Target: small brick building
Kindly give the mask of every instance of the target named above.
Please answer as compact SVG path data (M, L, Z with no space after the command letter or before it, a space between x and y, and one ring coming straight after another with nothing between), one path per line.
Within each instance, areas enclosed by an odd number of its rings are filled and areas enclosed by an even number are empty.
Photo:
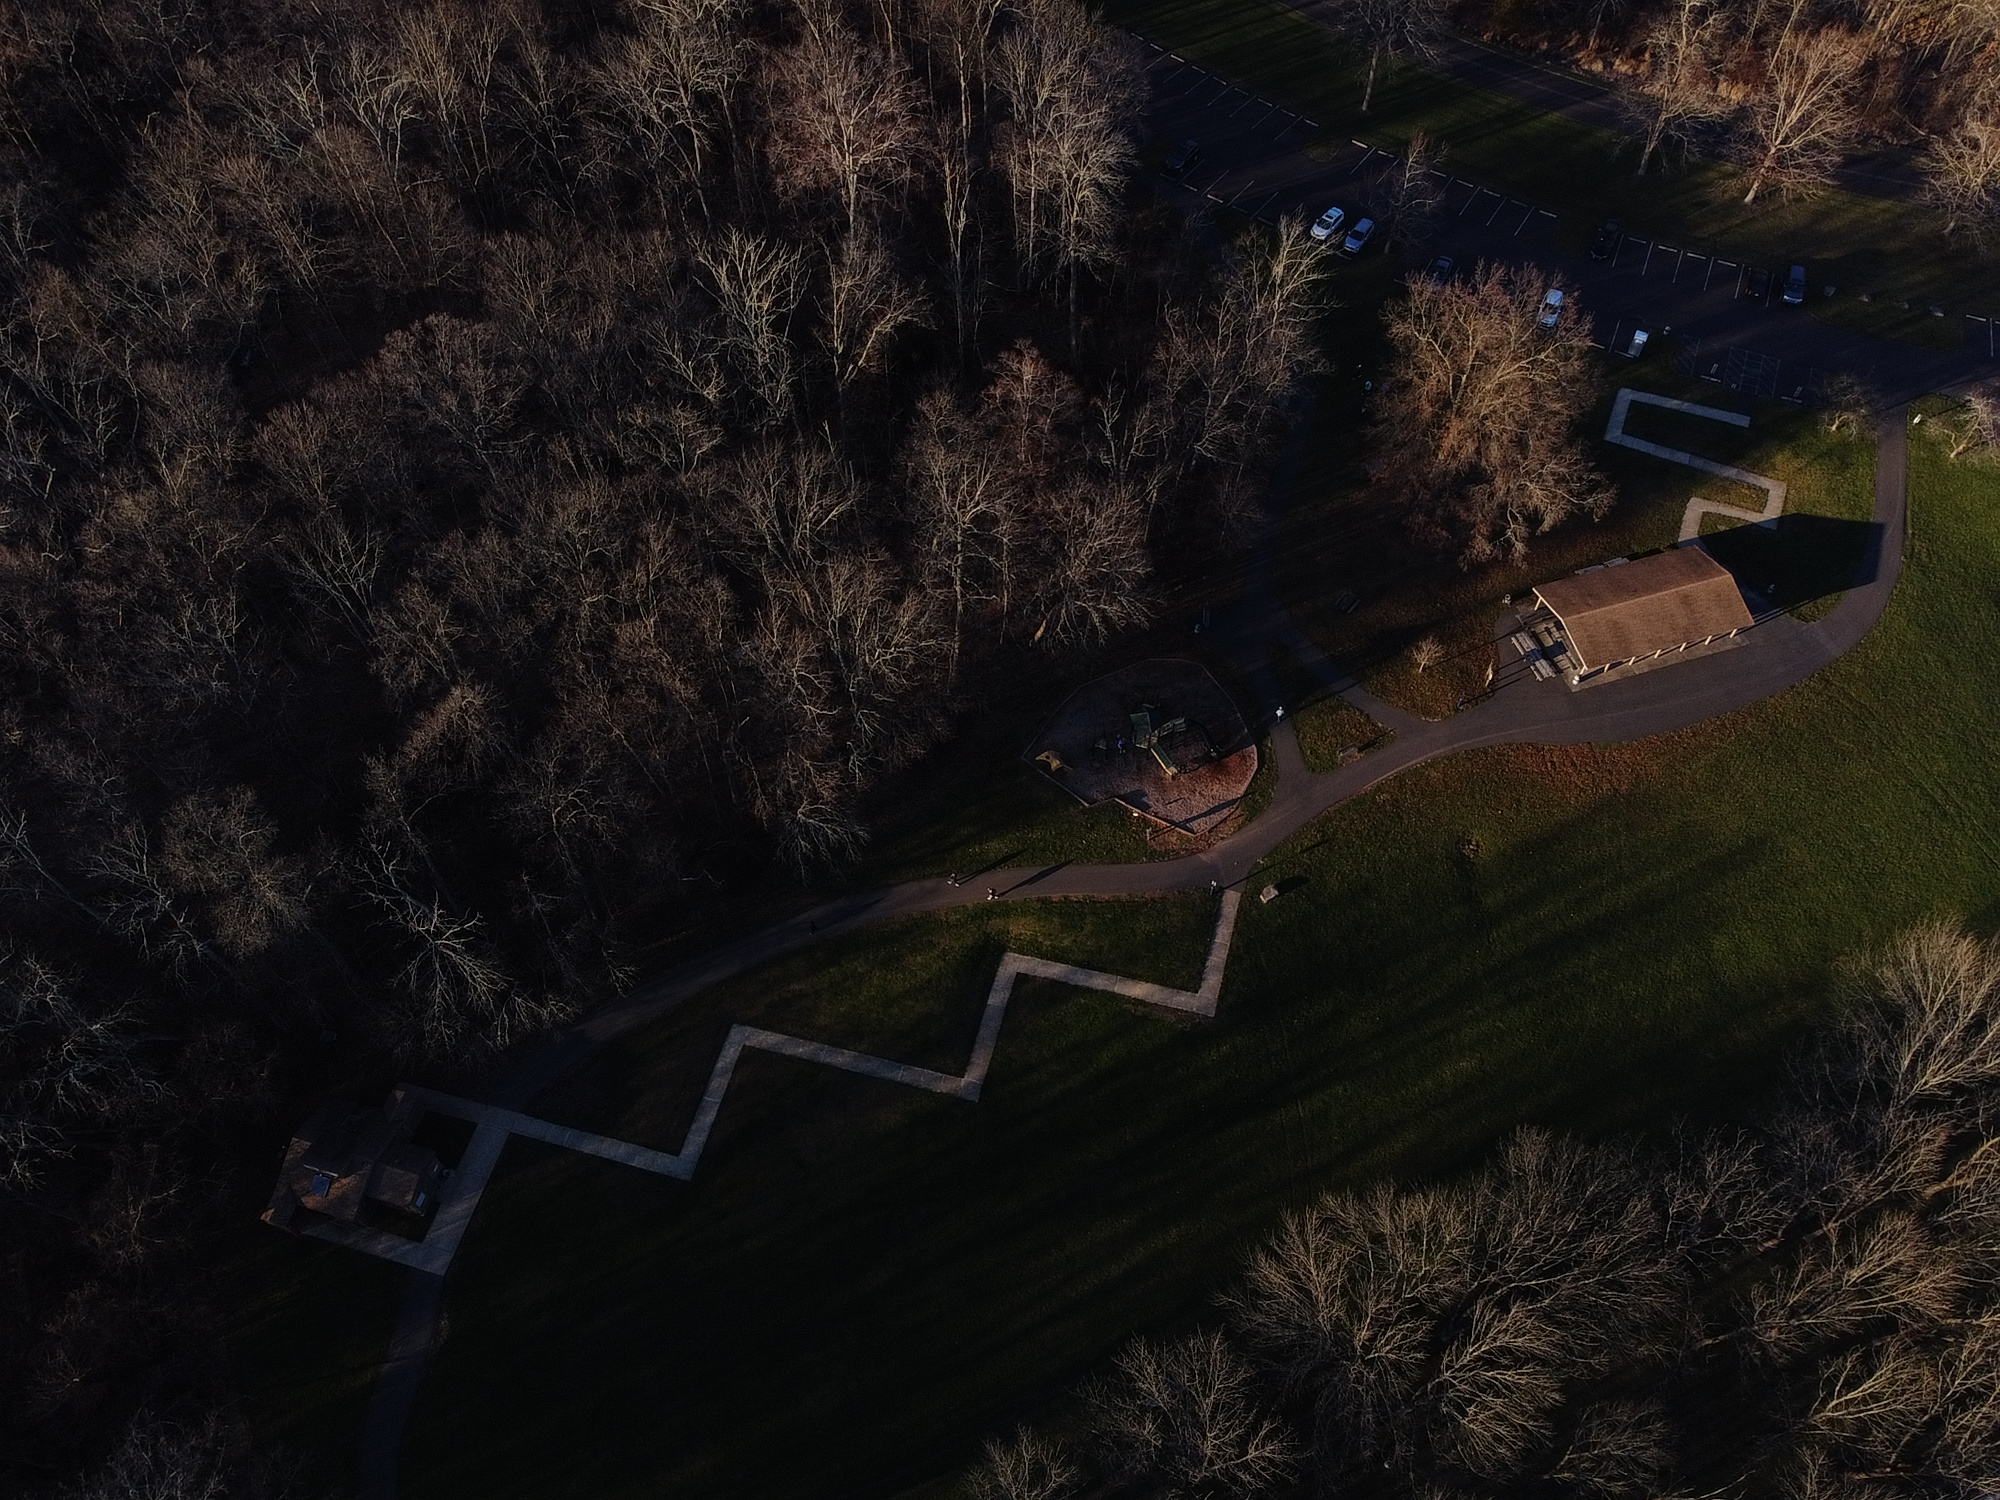
M400 1089L390 1095L385 1109L333 1101L320 1107L292 1137L264 1221L296 1233L295 1216L302 1211L345 1223L366 1225L380 1207L411 1214L424 1214L434 1205L445 1171L435 1151L410 1139L423 1110L422 1106Z
M1620 565L1600 567L1536 588L1539 602L1557 619L1579 671L1585 675L1731 636L1755 623L1733 576L1698 545L1680 547Z

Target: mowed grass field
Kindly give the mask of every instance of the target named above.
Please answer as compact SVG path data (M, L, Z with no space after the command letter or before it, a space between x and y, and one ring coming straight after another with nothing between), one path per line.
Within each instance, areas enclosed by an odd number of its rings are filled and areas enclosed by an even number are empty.
M1807 307L1816 317L1862 332L1943 348L1960 347L1964 312L2000 311L2000 258L1979 255L1942 235L1943 219L1928 208L1836 190L1787 202L1774 192L1744 206L1744 174L1725 162L1695 158L1637 177L1637 149L1631 138L1542 112L1524 102L1464 84L1420 63L1398 59L1379 80L1369 113L1360 110L1367 60L1324 26L1273 0L1108 0L1105 18L1320 123L1322 142L1337 147L1353 136L1398 149L1420 128L1445 148L1445 165L1457 175L1549 208L1562 215L1556 233L1580 252L1601 220L1616 217L1635 235L1669 235L1675 243L1771 266L1806 258L1816 292ZM1832 300L1817 294L1826 283L1841 290Z
M1854 653L1778 699L1681 734L1623 747L1487 750L1409 772L1306 829L1267 868L1305 881L1272 905L1246 904L1218 1020L1205 1024L1045 983L1021 984L983 1101L973 1105L767 1056L747 1059L695 1183L681 1185L523 1142L512 1146L453 1274L449 1336L415 1418L402 1492L414 1500L532 1496L883 1496L956 1472L985 1436L1053 1406L1126 1338L1212 1315L1212 1297L1286 1208L1331 1185L1453 1172L1524 1120L1597 1134L1750 1114L1765 1100L1784 1048L1836 1004L1838 965L1916 919L1952 913L1989 932L2000 922L2000 778L1989 751L2000 727L2000 467L1949 463L1921 427L1911 441L1914 539L1905 577L1882 624ZM606 1053L535 1106L551 1115L674 1149L726 1025L739 1019L954 1070L962 1065L999 951L1014 947L1183 984L1196 974L1213 918L1206 896L979 908L859 936L720 987ZM334 1281L317 1288L327 1305L361 1293ZM289 1430L314 1428L294 1399Z

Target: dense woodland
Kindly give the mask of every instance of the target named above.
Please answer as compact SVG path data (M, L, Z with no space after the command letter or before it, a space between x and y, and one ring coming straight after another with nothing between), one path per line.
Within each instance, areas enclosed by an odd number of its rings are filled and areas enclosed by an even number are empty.
M0 619L6 643L0 750L0 1490L52 1485L81 1463L211 1462L229 1393L188 1253L259 1185L227 1171L231 1142L268 1130L314 1056L462 1066L627 983L650 909L710 901L764 872L842 861L862 844L861 794L934 744L980 683L1146 620L1158 567L1236 536L1302 370L1319 261L1297 229L1232 247L1132 193L1139 82L1123 42L1066 0L374 4L243 0L8 0L0 10Z
M1174 1339L1134 1343L1056 1426L994 1442L973 1486L987 1500L1063 1500L1075 1496L1229 1497L1327 1495L1614 1500L1723 1495L1808 1500L1975 1500L2000 1488L2000 948L1939 925L1906 935L1856 987L1843 1027L1797 1062L1784 1106L1757 1130L1686 1134L1664 1144L1589 1143L1524 1130L1483 1170L1459 1182L1331 1194L1287 1222L1224 1301L1227 1322Z

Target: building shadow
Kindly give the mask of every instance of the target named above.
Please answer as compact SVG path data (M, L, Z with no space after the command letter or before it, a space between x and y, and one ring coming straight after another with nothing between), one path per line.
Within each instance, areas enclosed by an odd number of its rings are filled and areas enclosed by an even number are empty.
M1702 537L1702 547L1733 575L1742 591L1759 609L1787 609L1875 581L1880 574L1883 528L1879 523L1838 519L1805 514L1786 514L1771 523L1738 526Z

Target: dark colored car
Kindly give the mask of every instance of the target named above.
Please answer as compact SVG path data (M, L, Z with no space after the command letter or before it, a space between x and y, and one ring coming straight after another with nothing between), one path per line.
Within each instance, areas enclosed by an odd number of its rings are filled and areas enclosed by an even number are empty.
M1742 295L1751 299L1761 301L1766 300L1770 291L1772 278L1770 270L1754 268L1748 272L1743 284Z
M1802 265L1793 265L1786 279L1781 300L1788 305L1798 305L1803 303L1806 297L1806 268Z
M1351 257L1360 255L1366 248L1375 230L1375 221L1371 218L1362 218L1354 224L1341 245L1340 252L1344 255Z
M1597 232L1593 240L1590 252L1593 260L1604 261L1613 257L1622 241L1623 236L1620 224L1615 220L1607 220Z
M1191 138L1182 141L1165 163L1165 170L1169 175L1182 176L1192 169L1199 161L1203 153L1197 140Z
M1452 280L1455 270L1455 263L1452 258L1445 256L1438 256L1430 263L1423 274L1426 281L1433 286L1443 286Z

